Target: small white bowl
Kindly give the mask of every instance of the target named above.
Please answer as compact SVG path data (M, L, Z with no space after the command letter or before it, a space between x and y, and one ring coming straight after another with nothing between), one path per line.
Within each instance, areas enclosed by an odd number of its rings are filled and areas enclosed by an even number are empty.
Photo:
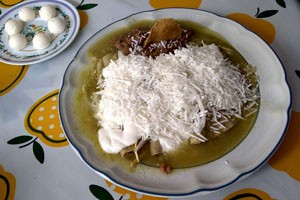
M66 135L72 147L79 156L90 168L103 177L118 185L137 192L157 196L167 197L190 196L204 194L224 188L250 175L264 164L276 150L283 138L289 119L289 112L291 101L290 91L287 83L284 69L279 59L272 49L259 37L239 24L229 19L214 14L209 12L191 9L171 8L137 13L113 23L100 30L84 43L70 64L65 72L59 96L59 109L61 121ZM78 132L78 128L72 112L72 104L74 95L77 85L77 78L80 71L86 64L86 52L93 44L109 33L120 28L126 27L132 23L142 20L156 20L162 18L171 18L189 20L201 24L220 34L228 40L244 57L251 65L256 66L258 74L260 78L260 88L261 96L259 112L255 124L245 139L236 147L228 153L220 158L207 164L202 165L185 169L180 169L168 175L162 175L160 171L154 168L143 165L133 172L130 172L119 165L106 162L101 159L91 142Z

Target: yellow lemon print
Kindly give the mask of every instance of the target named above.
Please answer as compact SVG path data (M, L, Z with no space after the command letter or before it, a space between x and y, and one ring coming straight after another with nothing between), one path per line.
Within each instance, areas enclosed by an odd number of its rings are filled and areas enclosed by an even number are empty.
M300 164L299 160L300 150L300 133L299 135L300 129L299 123L300 121L300 112L296 112L292 111L291 118L289 126L284 139L281 144L279 148L269 161L268 163L274 168L280 171L286 172L290 176L295 179L299 181L300 181Z
M49 146L56 147L60 147L68 145L68 143L61 127L59 118L58 113L58 94L59 90L55 90L42 98L35 103L29 110L26 115L24 122L25 127L28 132L34 136L27 135L23 135L17 136L7 141L8 144L13 145L19 145L19 149L32 145L32 150L35 157L42 165L45 159L45 154L42 146L37 140L38 138L45 144Z
M15 191L16 187L16 181L14 175L8 172L4 171L3 167L0 164L0 199L7 200L13 200L14 198Z
M224 198L224 200L276 200L272 198L265 192L254 188L246 188L237 191L231 194Z
M258 19L248 15L241 13L235 13L227 15L227 17L237 22L238 22L261 37L263 39L269 44L271 44L273 41L274 40L276 31L274 27L271 23L267 21L262 19Z
M59 147L69 145L61 127L58 112L58 94L59 90L56 90L43 97L34 104L29 110L26 115L24 123L27 131L34 136L39 137L42 142L50 146L55 147Z
M150 0L149 2L152 7L156 9L172 7L176 7L191 8L199 8L199 7L202 2L202 0Z
M233 13L226 16L226 17L231 19L241 24L261 37L266 43L270 44L272 43L274 39L276 34L276 30L273 25L269 22L261 18L265 18L270 17L274 15L279 11L275 10L268 10L261 12L260 13L259 7L254 17L243 13Z
M88 21L89 17L88 19L88 14L84 11L79 10L78 12L80 17L80 28L79 29L81 30L87 25Z
M24 66L9 65L4 63L0 62L0 96L1 96L7 93L13 89L23 78L25 75L27 71L29 66L28 65Z
M137 193L127 190L118 186L114 185L110 182L106 180L105 179L106 184L110 187L115 189L112 189L117 193L118 193L125 196L126 195L128 196L129 194L130 198L128 199L133 200L167 200L167 198L163 198L150 196L146 195L141 195Z
M8 8L17 4L25 0L0 0L0 7L7 8Z
M93 8L97 6L98 4L91 3L85 4L84 5L84 0L82 0L80 4L76 7L80 16L80 30L84 28L87 25L89 17L88 18L88 14L84 11L87 10L88 10Z

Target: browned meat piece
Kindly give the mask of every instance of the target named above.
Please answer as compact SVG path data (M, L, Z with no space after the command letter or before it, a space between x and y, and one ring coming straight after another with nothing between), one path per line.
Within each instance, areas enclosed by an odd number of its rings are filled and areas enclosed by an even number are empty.
M135 29L135 30L131 32L127 35L120 38L115 41L115 46L120 50L126 55L127 55L132 52L137 52L135 53L141 54L142 50L142 46L144 43L149 33L147 30Z
M131 145L122 149L120 152L120 154L123 158L126 154L134 152L135 148L135 147L134 143L133 145Z
M179 49L181 47L185 47L187 43L192 38L192 32L188 30L182 29L176 21L172 19L168 19L159 21L149 30L145 30L137 29L133 31L127 35L120 38L115 41L115 46L120 50L126 55L132 53L146 56L155 58L162 53L167 53L174 52L175 49Z

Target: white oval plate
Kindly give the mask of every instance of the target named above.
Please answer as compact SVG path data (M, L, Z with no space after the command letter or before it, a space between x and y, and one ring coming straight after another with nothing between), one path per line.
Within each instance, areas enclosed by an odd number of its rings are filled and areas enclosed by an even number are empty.
M79 30L80 18L78 12L74 6L66 1L62 0L36 0L32 1L25 1L12 7L5 13L0 17L0 61L8 64L19 65L35 64L49 59L55 56L61 52L70 45L75 38ZM18 13L20 9L24 6L33 8L37 10L44 5L53 5L57 10L57 16L66 20L66 27L65 31L57 36L52 36L51 41L52 39L51 45L45 49L39 50L34 49L32 43L32 38L36 32L41 31L46 33L50 33L48 31L47 22L41 19L38 15L38 10L37 12L37 16L34 21L24 23L24 26L22 34L24 34L29 42L27 46L23 49L19 51L18 50L14 50L9 47L8 40L9 36L7 34L4 29L6 22L10 19L15 19L19 20Z
M278 58L270 47L261 39L253 33L249 31L239 24L226 18L204 11L189 9L172 8L153 11L147 11L135 14L111 24L94 34L80 49L66 70L62 84L59 97L59 108L61 120L65 133L75 151L80 157L89 167L102 176L118 185L137 192L157 196L165 196L169 197L198 195L203 194L221 189L248 176L264 164L274 152L283 138L288 123L290 103L290 91L287 83L284 69ZM138 169L134 172L129 172L121 166L102 161L97 154L91 142L86 139L82 134L78 133L77 125L72 112L72 103L77 84L77 77L80 71L85 65L87 61L86 56L86 51L97 41L107 34L115 30L129 25L137 21L144 20L155 20L161 18L171 18L189 20L206 26L224 36L246 59L251 64L257 67L257 72L260 78L260 86L261 98L260 107L257 119L252 129L246 138L234 149L222 157L209 163L196 167L176 170L168 175L164 175L156 168L139 165Z

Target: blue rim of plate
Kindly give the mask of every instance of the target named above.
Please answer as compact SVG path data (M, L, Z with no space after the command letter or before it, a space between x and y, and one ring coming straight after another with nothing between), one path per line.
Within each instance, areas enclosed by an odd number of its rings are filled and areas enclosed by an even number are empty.
M263 166L271 157L276 151L280 145L286 133L290 120L290 114L292 102L291 90L289 85L287 79L286 71L282 62L277 54L274 49L255 33L247 28L241 24L230 19L220 15L213 12L208 11L200 9L188 8L175 8L165 8L153 10L147 10L135 13L127 16L111 23L105 26L98 31L87 39L78 50L74 57L67 67L64 74L59 93L59 115L63 130L68 140L75 151L77 153L87 166L96 171L114 183L123 187L130 190L141 193L161 197L179 197L190 196L202 193L211 192L223 189L237 182L241 179L245 178ZM60 95L64 89L66 77L67 72L72 64L73 63L83 47L96 35L101 32L105 29L113 24L117 23L130 17L136 15L143 13L156 12L162 10L167 10L169 9L174 9L199 11L200 12L209 13L239 25L240 26L250 32L259 40L268 46L280 63L284 74L284 79L287 86L288 91L289 95L289 102L288 107L286 111L287 121L284 130L281 134L281 136L277 143L272 150L261 162L251 169L245 172L239 174L230 181L220 186L216 187L210 187L197 189L189 192L177 193L167 194L169 193L153 192L135 188L122 183L117 180L106 173L96 168L85 159L81 151L73 142L70 138L68 133L65 128L64 121L62 118L61 107L63 107L62 102Z
M57 4L67 9L72 13L72 17L74 21L74 31L71 32L71 34L61 47L54 49L55 48L50 49L46 49L44 50L50 51L48 55L45 56L41 54L36 57L36 59L32 60L27 60L22 61L12 60L4 58L1 54L5 53L1 49L0 54L0 61L8 64L15 65L26 65L39 63L47 60L57 55L67 48L72 42L76 37L79 31L80 23L80 18L79 14L76 9L72 4L67 1L61 0L35 0L31 1L24 1L20 3L9 8L7 12L0 16L0 21L2 21L9 15L16 10L24 6L32 5L33 7L37 3L41 4L42 3L46 3ZM54 50L54 51L51 52L51 50Z

